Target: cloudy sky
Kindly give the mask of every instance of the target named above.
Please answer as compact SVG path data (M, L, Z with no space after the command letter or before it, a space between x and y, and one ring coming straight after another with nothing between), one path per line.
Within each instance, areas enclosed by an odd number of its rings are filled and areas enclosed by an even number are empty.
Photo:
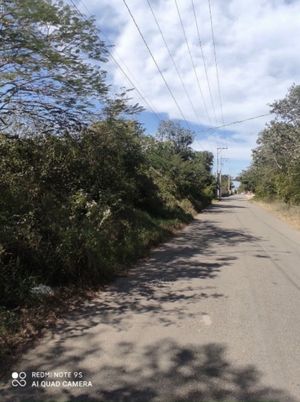
M217 146L228 146L228 151L224 151L224 170L234 176L251 161L251 150L255 145L257 135L271 116L257 119L223 129L207 131L209 127L222 125L221 103L218 91L208 0L194 0L195 8L208 77L207 81L191 0L177 0L181 17L197 74L195 74L174 0L149 0L188 93L187 96L170 57L146 0L127 0L128 5L157 62L159 67L179 106L174 102L122 0L77 0L78 6L83 13L94 16L107 41L115 45L110 51L149 103L151 108L141 100L137 92L132 90L132 98L145 106L146 110L140 117L149 133L154 133L158 123L157 115L160 119L168 118L182 120L182 114L197 134L193 145L195 149L205 149L215 152ZM284 96L291 84L300 82L300 0L211 0L212 14L224 120L228 123L269 112L268 104ZM112 61L108 67L110 79L116 87L132 87L119 69Z

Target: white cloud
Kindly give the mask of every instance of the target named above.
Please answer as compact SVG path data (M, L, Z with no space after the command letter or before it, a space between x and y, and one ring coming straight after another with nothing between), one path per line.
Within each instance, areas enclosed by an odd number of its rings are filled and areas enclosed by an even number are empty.
M211 0L213 13L215 35L225 123L268 112L267 104L284 96L292 83L300 81L300 26L299 22L300 8L300 1L274 0ZM185 43L177 13L174 0L150 0L173 55L180 70L197 111L197 118L193 113L165 48L150 11L146 0L126 0L130 7L163 73L187 118L194 123L209 125ZM172 118L182 118L177 109L131 19L122 0L82 0L90 12L95 15L98 23L114 42L115 46L113 52L116 58L125 62L130 71L130 76L158 112L166 113ZM254 147L257 134L268 119L263 118L234 126L230 129L236 134L228 137L227 142L230 147L229 157L246 160L250 158L250 149ZM194 0L213 96L216 112L220 116L219 104L207 1ZM191 4L191 0L178 0L179 6L207 105L211 109L211 104L203 66ZM224 136L214 134L195 142L195 148L200 146L212 148L224 141ZM112 63L110 69L113 82L116 86L129 86L128 82L117 68ZM136 100L140 101L137 95Z

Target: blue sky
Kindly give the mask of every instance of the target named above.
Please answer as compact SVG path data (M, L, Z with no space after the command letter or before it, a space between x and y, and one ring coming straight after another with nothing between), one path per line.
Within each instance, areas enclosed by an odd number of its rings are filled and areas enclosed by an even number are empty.
M216 155L216 147L221 146L228 147L228 150L222 150L221 158L222 166L222 171L236 177L241 171L249 166L250 158L243 158L239 159L238 157L232 158L229 145L230 139L234 132L227 130L217 130L219 140L216 140L215 145L203 146L199 144L205 139L209 142L210 136L207 132L210 126L203 126L189 121L190 128L196 133L193 147L198 150L208 150L208 149ZM150 112L146 111L136 116L139 121L144 125L146 132L152 135L156 133L159 123L157 117ZM185 127L186 126L185 122L178 119L175 119ZM161 114L160 118L164 119L168 117L166 114ZM216 171L216 163L214 168Z
M211 0L223 113L225 123L244 119L269 112L269 105L273 100L283 98L291 84L300 82L300 26L299 22L300 8L300 0L291 1L283 0ZM191 0L177 0L186 35L203 95L202 97L196 79L174 0L149 0L159 23L189 95L196 110L193 111L154 20L146 0L126 0L163 74L187 120L197 134L193 146L197 150L205 149L215 153L218 146L227 146L228 150L224 151L224 162L223 171L235 176L251 162L251 149L255 148L257 136L271 117L264 117L220 130L205 131L206 127L222 125L221 106L217 82L208 4L208 0L194 0L201 42L208 75L207 81ZM103 39L115 45L110 51L156 112L160 118L183 119L165 85L122 0L75 0L83 13L94 16L104 35ZM153 133L158 125L157 118L139 97L137 92L131 91L132 103L139 102L147 109L138 117L144 124L147 132ZM112 61L105 67L109 71L108 77L114 88L131 87L121 71Z

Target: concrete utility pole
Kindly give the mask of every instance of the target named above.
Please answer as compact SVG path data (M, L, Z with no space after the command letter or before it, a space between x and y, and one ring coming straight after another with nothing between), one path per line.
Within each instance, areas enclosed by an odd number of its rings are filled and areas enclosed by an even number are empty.
M228 147L217 147L217 198L220 199L222 195L221 192L221 182L222 178L221 174L222 170L222 164L220 159L220 155L222 151L228 149Z
M231 193L231 177L229 173L227 175L227 184L224 182L223 184L225 189L225 185L227 188L227 192L229 196ZM221 167L220 171L223 170L224 162L228 162L229 160L229 158L225 158L221 157L220 159L221 163ZM221 194L222 192L222 174L220 174L221 176ZM221 195L222 197L222 194Z
M232 176L228 175L228 194L231 195L231 177Z

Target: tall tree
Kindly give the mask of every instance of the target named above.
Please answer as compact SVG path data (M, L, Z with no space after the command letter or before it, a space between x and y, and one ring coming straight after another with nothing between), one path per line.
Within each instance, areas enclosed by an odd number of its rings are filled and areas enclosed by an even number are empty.
M103 101L109 89L105 83L105 73L101 65L106 61L107 53L104 42L100 38L93 19L86 19L79 15L75 9L59 0L1 0L0 15L0 131L9 131L13 123L29 126L38 122L47 130L54 131L63 128L73 128L89 122L99 107L99 102Z
M190 130L186 128L183 128L180 124L170 120L162 121L159 126L157 136L161 141L170 141L173 145L176 153L179 153L183 156L188 156L190 152L190 147L193 141L194 133Z
M258 146L253 152L253 159L252 166L241 174L241 181L244 187L254 190L259 196L271 198L278 198L287 202L300 202L300 114L300 86L293 85L283 99L275 101L271 105L271 111L275 114L275 118L271 121L259 135L257 142Z

